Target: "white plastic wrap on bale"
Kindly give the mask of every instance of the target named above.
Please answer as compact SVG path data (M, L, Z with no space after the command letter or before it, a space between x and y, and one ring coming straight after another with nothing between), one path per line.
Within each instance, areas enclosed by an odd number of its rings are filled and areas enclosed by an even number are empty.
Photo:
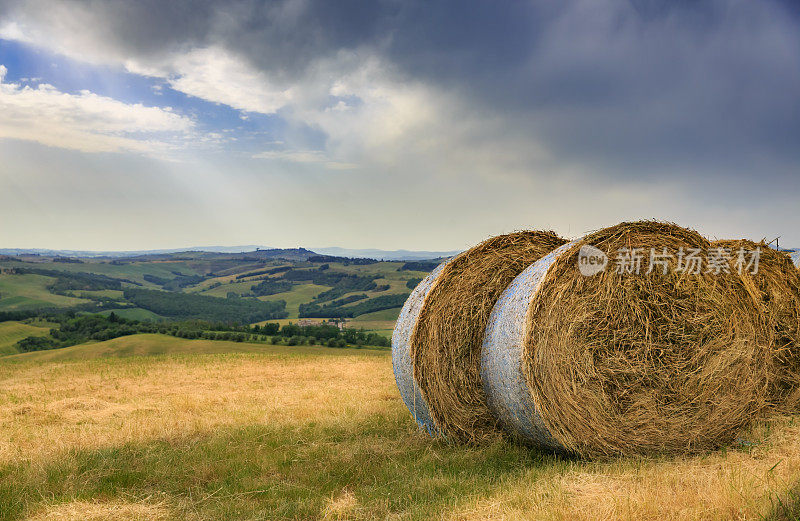
M521 272L504 291L493 308L484 336L481 355L481 378L489 407L504 429L542 448L559 451L565 449L550 433L543 422L534 402L522 370L523 343L527 335L529 309L532 301L542 284L549 269L557 258L576 244L578 240L560 246Z
M392 336L392 357L393 369L399 391L405 404L413 416L418 425L432 435L437 435L438 431L430 415L429 408L414 378L414 373L410 350L410 342L426 299L448 261L444 261L422 280L411 293L404 305L397 320Z

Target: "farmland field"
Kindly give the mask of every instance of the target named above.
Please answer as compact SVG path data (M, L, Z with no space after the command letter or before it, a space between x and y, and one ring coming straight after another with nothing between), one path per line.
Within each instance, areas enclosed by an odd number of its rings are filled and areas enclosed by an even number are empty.
M31 336L43 336L49 333L49 328L47 327L26 324L14 321L0 322L0 356L4 355L18 353L14 345L21 339Z
M254 315L271 315L272 320L309 318L358 320L358 327L387 335L405 297L426 272L408 270L404 262L371 260L318 256L307 250L263 250L238 254L220 254L205 252L187 252L120 259L87 258L61 259L45 256L0 257L0 311L41 310L45 316L55 308L68 312L116 314L126 320L157 321L185 318L167 314L152 293L146 298L131 298L131 291L144 289L196 295L201 300L193 300L201 308L191 317L211 322L230 321L231 315L220 312L221 307L237 306L232 301L226 305L209 299L241 298L251 304L257 301L279 303L269 311L250 305ZM246 322L248 317L242 315L241 322Z
M465 448L430 439L417 431L396 390L388 350L301 347L180 339L156 335L137 335L56 350L0 357L0 520L203 519L616 519L777 519L795 497L788 492L800 476L800 426L788 417L748 432L746 448L734 447L693 458L624 459L590 462L557 458L499 439L485 447Z
M68 306L88 302L88 300L53 294L46 287L55 280L45 276L33 274L23 275L0 275L0 310L12 310L51 306Z
M288 292L280 293L260 298L263 300L270 301L282 300L286 302L286 310L290 319L294 319L298 318L298 309L300 304L310 301L321 292L331 289L330 287L311 284L301 284L294 287Z

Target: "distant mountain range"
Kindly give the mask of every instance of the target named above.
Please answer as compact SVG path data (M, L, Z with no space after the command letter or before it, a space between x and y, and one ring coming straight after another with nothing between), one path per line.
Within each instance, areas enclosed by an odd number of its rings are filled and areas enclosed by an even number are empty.
M25 255L36 254L44 256L53 256L76 257L90 258L99 257L126 257L146 255L166 254L192 251L196 252L200 251L218 253L239 253L247 251L253 251L257 249L267 249L266 247L255 245L246 245L244 246L233 246L229 247L221 246L207 246L183 248L144 250L116 251L60 250L32 248L25 249L9 248L0 248L0 255Z
M254 252L258 250L279 250L271 247L256 245L243 245L239 246L202 246L186 248L122 251L59 250L31 248L26 249L8 248L0 248L0 255L38 255L51 257L70 257L93 258L103 257L112 258L125 258L143 256L163 255L186 252L204 252L228 254L247 253ZM309 252L324 255L359 258L372 258L380 260L421 260L448 257L456 254L460 251L426 251L363 249L351 249L335 247L326 247L324 248L312 248Z
M460 250L442 251L426 251L392 250L391 251L376 249L351 249L336 247L322 247L318 248L311 248L314 252L325 255L358 258L373 258L379 260L419 260L449 257L460 253Z

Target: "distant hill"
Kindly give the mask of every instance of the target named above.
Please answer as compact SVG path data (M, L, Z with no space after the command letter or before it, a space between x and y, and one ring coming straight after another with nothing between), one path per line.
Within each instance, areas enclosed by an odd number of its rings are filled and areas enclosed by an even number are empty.
M338 356L357 353L362 356L386 356L387 350L364 348L360 349L342 348L332 349L319 346L275 346L253 343L212 340L190 340L157 334L137 334L100 342L91 342L58 349L7 355L3 360L27 361L65 361L107 358L121 358L135 356L186 355L244 353L262 354L268 356L292 357L313 354L329 356ZM7 353L0 353L1 358Z
M311 248L312 250L321 254L341 257L362 258L373 258L378 260L397 261L434 259L450 257L459 253L461 250L443 251L421 251L399 250L361 249L351 249L336 247Z
M14 248L0 248L0 255L39 255L51 257L80 257L84 258L107 257L113 258L177 253L190 251L194 252L239 253L257 250L258 249L272 249L268 247L256 245L245 245L241 246L203 246L182 248L144 250L114 251L61 250L33 248L24 249Z
M107 258L120 259L138 257L148 257L152 259L182 253L209 253L255 255L261 258L286 258L294 260L305 260L308 256L316 254L355 258L373 258L379 260L395 261L422 260L449 257L461 252L457 250L449 251L422 251L400 250L362 249L352 249L332 247L305 249L301 247L285 249L254 245L243 245L241 246L203 246L184 248L146 250L114 251L59 250L32 248L27 249L11 248L0 248L0 255L57 257L68 258Z

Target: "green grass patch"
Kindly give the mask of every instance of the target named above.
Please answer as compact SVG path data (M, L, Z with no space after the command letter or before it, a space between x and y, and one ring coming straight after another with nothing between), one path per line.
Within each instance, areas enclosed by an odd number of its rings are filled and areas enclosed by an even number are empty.
M75 501L142 500L148 497L165 497L174 507L175 518L220 519L319 519L329 514L350 519L382 519L393 516L423 520L439 518L455 506L476 496L489 496L505 483L538 467L553 469L566 463L503 441L487 448L473 449L433 442L418 432L405 411L398 408L392 415L374 415L349 423L307 422L298 426L272 426L265 424L220 429L213 433L176 439L128 444L103 450L75 450L40 467L25 462L0 467L0 521L17 521L34 512L45 500L50 504Z
M55 278L33 274L26 274L0 275L0 310L15 310L61 306L66 307L88 302L88 300L52 294L46 287L55 282Z
M123 290L96 290L92 291L78 290L73 290L73 293L80 296L86 296L90 298L103 297L109 298L120 299L123 297Z
M5 261L0 264L5 267L34 268L71 272L84 272L104 275L115 278L128 279L140 283L147 287L158 287L144 280L144 275L148 274L164 278L174 278L176 272L186 275L196 275L199 271L188 261L178 261L156 262L150 261L116 264L100 261L88 260L82 263L62 263L46 262L33 264L15 261Z
M353 323L370 322L380 321L383 322L389 322L393 323L388 327L393 327L393 324L397 319L400 313L401 307L397 307L395 308L387 309L361 315L352 320Z
M21 339L31 336L46 336L49 332L49 327L45 326L33 325L12 321L0 322L0 356L18 353L17 349L13 346Z
M305 303L311 302L315 296L332 288L328 286L322 286L311 284L299 284L294 286L291 291L263 297L259 300L269 301L286 300L286 310L290 319L297 319L299 315L299 305Z
M128 308L109 309L98 313L108 316L112 312L118 316L125 319L142 321L151 320L156 321L165 319L164 317L145 309L134 307Z

